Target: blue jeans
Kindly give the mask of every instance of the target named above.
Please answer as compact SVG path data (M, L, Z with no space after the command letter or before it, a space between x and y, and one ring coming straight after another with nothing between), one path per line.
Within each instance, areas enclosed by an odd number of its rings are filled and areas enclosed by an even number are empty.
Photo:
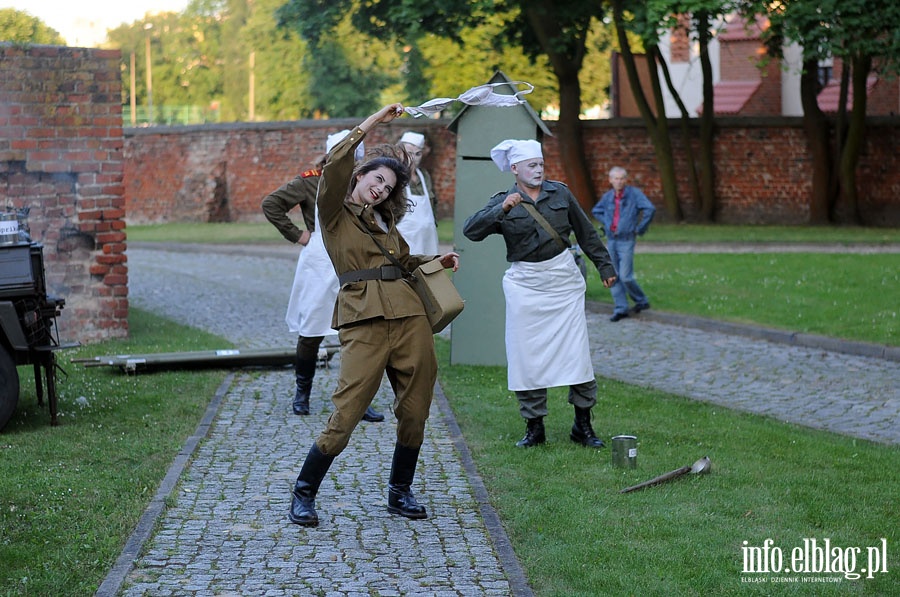
M628 304L627 297L631 298L635 305L646 306L650 305L648 299L634 277L633 266L635 240L619 240L609 239L606 245L613 264L617 272L617 281L610 289L614 302L614 314L626 314L628 310Z

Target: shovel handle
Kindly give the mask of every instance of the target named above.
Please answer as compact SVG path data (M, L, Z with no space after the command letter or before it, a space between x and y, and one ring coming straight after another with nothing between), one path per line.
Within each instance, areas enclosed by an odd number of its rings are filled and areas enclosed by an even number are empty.
M620 490L620 493L626 493L644 488L671 480L690 472L692 466L685 466L669 472L649 480L633 486Z

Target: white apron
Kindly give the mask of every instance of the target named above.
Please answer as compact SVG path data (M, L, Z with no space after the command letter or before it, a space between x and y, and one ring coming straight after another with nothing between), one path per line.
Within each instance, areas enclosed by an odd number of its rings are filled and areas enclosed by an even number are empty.
M506 300L506 348L508 364L508 389L512 392L586 383L594 378L585 313L585 295L586 285L570 251L563 251L557 256L541 263L513 262L504 275L503 288Z
M423 195L412 195L409 187L405 188L407 199L414 204L411 211L407 212L397 225L398 230L409 245L411 254L432 255L437 255L439 250L437 232L431 201L424 178L421 171L417 168L416 173L422 183Z
M285 320L290 331L305 337L329 336L338 334L331 326L334 307L339 290L339 282L319 231L318 210L316 210L316 230L311 234L308 244L300 251Z

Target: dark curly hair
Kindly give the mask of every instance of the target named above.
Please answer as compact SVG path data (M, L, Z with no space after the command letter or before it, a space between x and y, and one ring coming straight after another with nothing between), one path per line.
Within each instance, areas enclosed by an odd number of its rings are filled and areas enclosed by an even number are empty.
M366 174L382 167L386 167L393 171L396 177L396 182L391 192L386 200L373 207L377 211L387 220L398 221L408 209L405 188L409 184L410 174L408 166L396 158L387 156L378 156L359 164L354 168L348 193L352 193L356 186L358 176Z

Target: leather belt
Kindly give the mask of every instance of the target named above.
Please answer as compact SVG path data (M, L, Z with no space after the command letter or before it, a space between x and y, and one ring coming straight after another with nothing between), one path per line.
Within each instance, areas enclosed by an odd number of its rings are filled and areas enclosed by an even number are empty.
M361 281L370 280L395 280L403 278L403 270L397 266L391 265L384 265L378 268L365 269L346 272L338 276L340 285Z

